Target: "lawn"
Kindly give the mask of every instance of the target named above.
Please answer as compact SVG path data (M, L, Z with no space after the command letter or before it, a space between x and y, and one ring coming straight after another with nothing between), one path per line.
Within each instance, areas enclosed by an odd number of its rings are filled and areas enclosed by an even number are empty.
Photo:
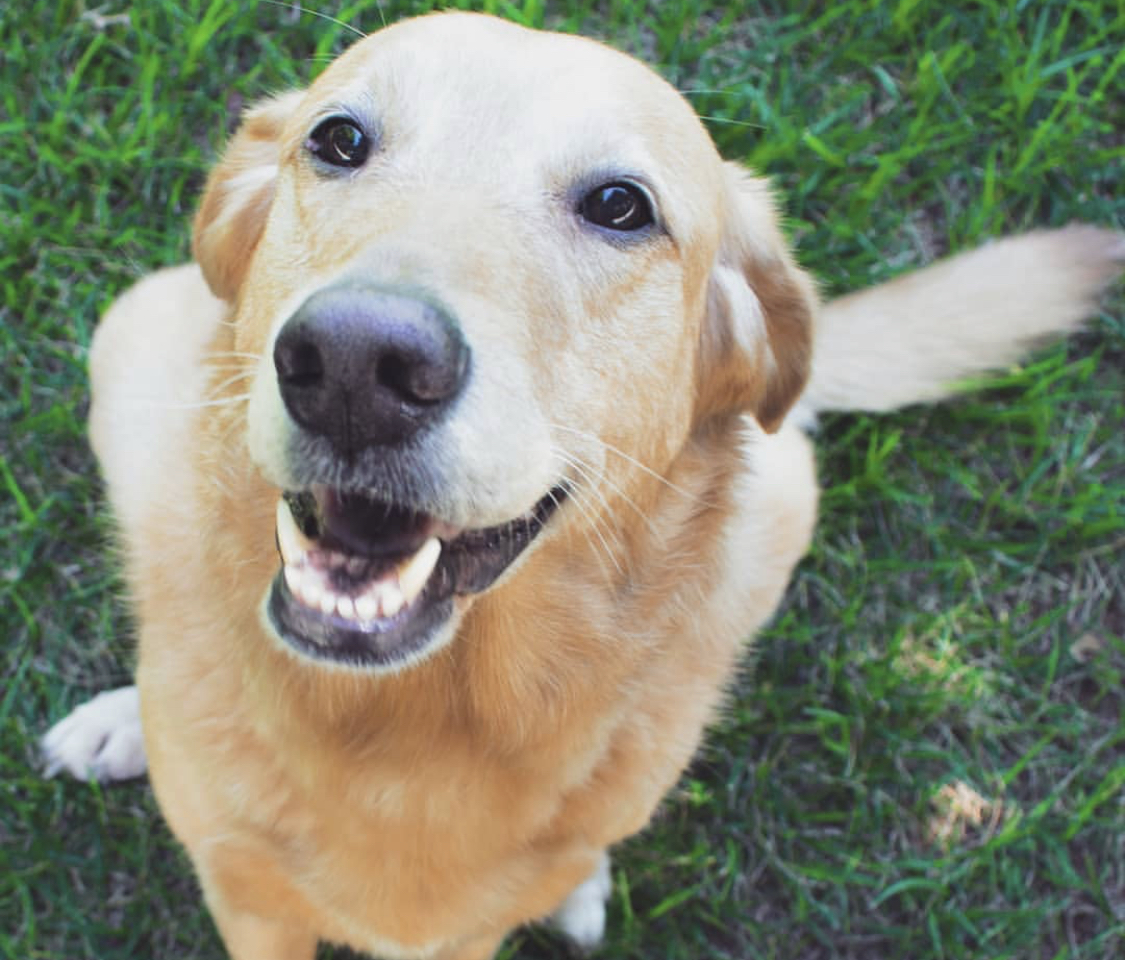
M1119 292L1084 334L1002 374L993 386L946 405L883 418L833 417L819 431L824 500L819 534L779 614L737 683L724 718L650 829L618 851L605 960L828 960L1079 960L1125 957L1125 301ZM355 35L328 19L274 2L9 0L0 15L0 526L0 633L5 639L0 697L0 956L19 960L223 956L186 861L161 823L145 782L111 788L38 778L35 740L48 724L95 691L128 681L132 631L107 541L110 528L85 435L85 350L98 313L143 272L187 257L189 219L206 169L243 106L264 93L307 81ZM654 63L704 114L722 150L776 179L800 257L832 293L858 288L998 234L1081 220L1125 227L1125 8L1119 0L855 0L713 4L699 0L527 3L464 4L532 23L599 36ZM318 10L369 31L430 4L324 0ZM525 960L565 955L553 935L531 930L514 936L504 955Z

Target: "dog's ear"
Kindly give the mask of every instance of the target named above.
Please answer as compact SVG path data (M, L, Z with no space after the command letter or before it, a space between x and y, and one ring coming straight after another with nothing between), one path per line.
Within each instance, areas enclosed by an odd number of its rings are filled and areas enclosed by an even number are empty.
M278 169L282 128L304 94L294 91L260 102L249 109L218 163L210 173L193 226L193 254L214 294L223 300L233 300L244 277L250 259L262 233L273 198Z
M753 177L735 163L725 163L728 220L710 280L700 355L697 419L745 411L753 415L767 432L776 430L804 388L809 375L818 298L812 279L795 264L780 229L768 183Z

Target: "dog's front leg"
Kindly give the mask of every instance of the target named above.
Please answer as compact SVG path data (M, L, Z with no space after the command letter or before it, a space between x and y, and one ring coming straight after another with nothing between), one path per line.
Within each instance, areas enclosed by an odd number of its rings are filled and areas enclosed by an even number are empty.
M612 880L609 854L603 852L593 873L569 894L551 916L551 922L562 932L583 952L591 951L599 945L604 935L606 916L606 903L612 891Z
M493 937L489 936L463 942L456 947L444 949L434 956L434 960L491 960L499 950L503 942L503 937Z
M305 928L249 913L228 909L218 898L208 897L208 905L230 957L234 960L314 960L318 939Z
M46 776L52 776L64 770L79 779L94 779L104 782L138 777L146 773L147 763L142 735L138 692L135 685L102 693L76 708L66 717L54 725L42 739L41 746Z
M270 849L251 842L204 841L184 843L196 869L208 908L215 922L231 960L314 960L318 939L316 912L279 866Z

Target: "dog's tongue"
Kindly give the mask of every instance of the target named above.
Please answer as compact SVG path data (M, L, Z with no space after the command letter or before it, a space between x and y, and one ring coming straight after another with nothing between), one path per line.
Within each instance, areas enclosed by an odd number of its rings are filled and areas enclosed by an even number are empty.
M432 517L372 499L360 493L335 490L325 486L315 486L312 490L320 527L320 540L324 547L371 559L395 558L415 554L435 532L438 523Z

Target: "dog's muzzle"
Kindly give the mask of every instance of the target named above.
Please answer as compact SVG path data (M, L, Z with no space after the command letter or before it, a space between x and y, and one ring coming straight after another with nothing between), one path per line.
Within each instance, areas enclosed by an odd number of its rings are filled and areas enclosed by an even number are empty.
M565 482L554 486L526 513L500 525L479 529L459 528L421 509L414 489L421 436L449 413L464 389L470 370L470 350L453 315L430 298L349 279L312 294L284 324L274 344L274 360L281 399L305 442L293 450L316 448L316 456L302 463L300 489L285 494L277 505L276 538L283 565L266 599L268 617L277 634L293 649L310 657L370 669L396 669L437 648L453 611L454 597L486 591L536 537L568 493Z

